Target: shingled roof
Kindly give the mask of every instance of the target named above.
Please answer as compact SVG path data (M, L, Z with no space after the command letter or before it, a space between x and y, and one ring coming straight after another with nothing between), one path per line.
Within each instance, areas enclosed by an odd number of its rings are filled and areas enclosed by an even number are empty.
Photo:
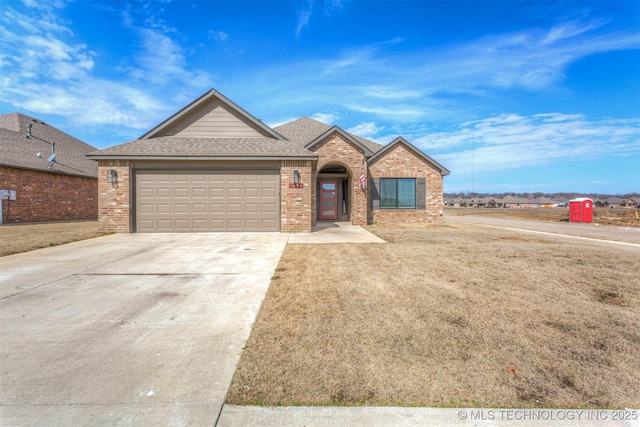
M231 159L235 158L274 159L286 158L293 159L318 158L316 154L304 147L333 127L310 118L304 117L274 128L273 131L287 139L278 139L266 137L258 138L254 137L246 138L190 138L171 136L148 137L146 133L140 138L129 142L89 153L89 158L161 159L165 158L178 159ZM379 151L384 146L352 134L348 134L373 153Z
M50 126L39 120L19 113L12 113L0 115L0 166L34 170L63 174L97 178L97 162L87 158L86 154L95 150L96 148L77 139L54 127ZM45 160L52 153L52 145L42 141L55 143L56 162L49 168L50 163ZM31 132L33 138L25 138L29 123L32 125ZM45 159L37 157L38 152L42 152Z
M140 139L91 153L88 155L103 158L121 158L134 159L138 158L151 159L160 159L164 158L192 160L222 158L229 160L235 158L253 158L266 160L270 159L291 158L297 159L312 158L318 158L315 154L307 150L303 146L287 141L270 138L188 138L168 136Z
M282 135L292 142L296 142L304 146L311 142L333 127L308 117L304 117L273 128L281 135ZM384 147L384 146L356 135L349 133L349 135L372 152L375 153Z
M88 157L94 159L147 159L210 160L249 159L254 160L301 159L315 159L319 156L310 150L313 145L320 142L324 137L337 132L356 146L368 157L384 151L385 146L345 131L336 126L331 126L308 117L304 117L273 128L269 127L215 90L210 90L194 101L137 139L123 144L89 153ZM413 150L447 174L447 170L413 146L407 143Z

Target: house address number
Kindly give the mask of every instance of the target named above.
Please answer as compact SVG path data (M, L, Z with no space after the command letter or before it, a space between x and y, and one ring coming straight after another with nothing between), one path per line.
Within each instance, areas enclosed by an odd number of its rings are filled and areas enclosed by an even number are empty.
M302 183L289 183L289 188L304 188L304 184Z

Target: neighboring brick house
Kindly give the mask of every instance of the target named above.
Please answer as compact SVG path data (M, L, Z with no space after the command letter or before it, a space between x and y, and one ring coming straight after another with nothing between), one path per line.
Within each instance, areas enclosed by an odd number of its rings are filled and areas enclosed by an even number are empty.
M0 115L0 216L0 224L50 221L81 220L96 220L98 215L98 203L97 162L87 159L86 154L95 150L95 148L63 132L36 119L17 113Z
M306 117L274 128L269 127L215 90L211 90L136 140L88 154L99 163L99 220L102 232L280 231L285 232L309 232L318 221L347 221L359 225L375 223L440 223L443 206L443 178L449 171L401 137L384 146Z

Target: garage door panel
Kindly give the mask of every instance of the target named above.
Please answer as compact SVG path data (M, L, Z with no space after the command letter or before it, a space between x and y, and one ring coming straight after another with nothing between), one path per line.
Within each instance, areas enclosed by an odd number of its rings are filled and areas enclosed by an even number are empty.
M210 227L209 227L211 231L225 231L225 220L223 219L210 219L209 222Z
M172 223L171 220L167 219L158 219L155 223L154 225L158 228L158 231L171 231L172 227Z
M275 204L263 203L262 205L261 203L262 211L263 213L276 214L278 210L278 206Z
M138 232L247 231L278 231L280 226L279 209L279 170L266 171L136 171L136 224Z
M192 192L192 197L195 198L206 198L207 196L207 189L205 188L194 188Z
M277 197L277 192L278 190L274 188L262 188L261 190L261 194L262 198L273 198Z
M224 198L224 196L225 194L223 189L221 188L211 188L209 194L210 194L210 198Z
M171 214L173 211L173 206L172 204L162 203L157 203L156 206L155 213L158 214Z
M190 197L189 190L190 189L184 188L175 188L173 193L175 198L186 198Z
M149 188L143 188L139 194L137 195L141 198L155 197L154 196L154 190Z
M259 197L260 193L260 189L259 188L249 187L250 188L245 188L245 197Z
M164 197L168 198L172 197L172 190L169 188L156 188L155 191L155 197Z
M231 187L233 188L228 188L226 194L227 197L239 198L242 197L242 188L240 187Z
M244 206L244 212L248 214L251 213L259 213L260 211L260 205L256 203L246 203Z
M213 213L224 213L225 211L225 205L220 203L215 203L217 204L210 204L210 212Z
M276 227L278 227L278 222L275 220L263 219L262 222L261 228L264 229L270 229Z
M228 203L227 206L227 213L232 214L234 214L241 213L243 205L238 203Z

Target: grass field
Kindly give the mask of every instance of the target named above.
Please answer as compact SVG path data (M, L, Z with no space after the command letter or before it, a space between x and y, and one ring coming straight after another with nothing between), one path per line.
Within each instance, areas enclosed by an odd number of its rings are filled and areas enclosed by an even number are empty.
M71 242L96 237L102 235L98 230L98 221L74 221L72 222L46 223L4 225L0 226L0 256L4 256Z
M448 215L500 216L515 219L539 221L552 222L569 222L569 212L568 208L532 208L524 209L510 208L506 209L498 208L446 208L445 211ZM594 208L592 212L593 218L593 222L602 225L608 225L640 227L640 212L638 209L608 208Z
M640 285L637 274L640 249L599 243L580 243L558 237L539 236L462 224L455 227L368 227L386 241L387 245L287 245L245 348L227 398L228 403L247 405L325 405L539 407L575 407L610 408L639 407L640 398Z

